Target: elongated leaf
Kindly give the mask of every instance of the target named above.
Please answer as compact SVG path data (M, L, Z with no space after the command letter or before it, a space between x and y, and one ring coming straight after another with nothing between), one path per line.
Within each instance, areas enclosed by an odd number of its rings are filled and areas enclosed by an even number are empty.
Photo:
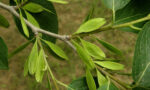
M0 26L7 28L10 26L9 23L5 17L0 14Z
M37 82L41 82L43 78L44 72L47 68L45 61L46 60L45 55L43 49L41 49L37 60L36 65L37 67L35 76L37 81Z
M95 18L93 19L92 19L88 21L81 25L79 29L78 29L76 33L75 31L75 34L84 33L93 31L98 29L106 23L106 20L103 18Z
M103 60L104 60L105 56L106 57L104 52L97 46L96 45L81 39L82 44L85 49L88 53L90 55L96 59Z
M116 11L126 6L130 1L131 0L102 0L103 3L106 7Z
M29 32L26 24L22 15L21 9L20 11L20 18L23 30L24 34L28 37L29 37Z
M68 2L64 0L47 0L55 3L65 4L68 4Z
M27 76L29 71L28 64L28 60L26 60L24 67L24 76Z
M90 71L90 70L87 69L86 72L86 79L89 89L90 90L96 90L96 87L94 79Z
M143 0L145 1L137 0L131 0L130 3L123 8L117 11L116 14L116 24L120 24L129 22L135 20L136 20L143 17L147 16L150 12L150 6L149 8L150 4L150 0ZM121 28L121 30L126 31L137 33L140 31L138 30L133 29L135 28L128 27L124 27L126 28ZM135 26L139 28L142 28L143 26L147 21L139 23L138 23L133 26Z
M150 22L146 23L148 24L145 24L143 29L139 34L136 44L135 49L134 58L132 70L132 74L134 81L135 79L136 84L142 87L146 87L144 88L148 87L146 88L150 87L150 77L149 79L150 73L150 29L149 25L150 27Z
M123 70L124 69L124 65L118 63L107 61L95 61L95 63L99 65L108 69L115 70Z
M88 54L88 52L77 43L74 41L72 41L76 48L78 54L82 60L86 65L89 69L91 69L95 68L95 67L94 63L92 59Z
M108 82L106 78L97 70L97 75L99 86L101 86Z
M35 42L33 47L29 56L28 63L28 65L29 73L33 75L36 71L37 70L37 66L36 62L37 64L38 54L38 48L37 39L36 42Z
M8 69L8 49L5 43L1 37L0 38L0 69Z
M24 8L24 9L29 11L33 13L39 13L45 10L43 8L41 5L34 3L31 2L22 7Z
M66 60L68 60L68 58L64 51L58 46L54 44L51 42L43 40L52 50L52 51L62 58Z
M29 2L35 3L40 5L46 9L52 12L49 12L45 11L45 10L37 14L38 13L30 13L35 19L39 24L41 26L39 27L50 32L57 33L58 33L58 22L57 15L55 9L52 4L52 3L46 0L30 0L27 2L31 3ZM22 27L20 21L17 17L14 16L14 19L19 31L24 35L23 32ZM42 38L49 41L54 42L56 41L56 39L52 37L51 37L48 35L42 34ZM33 34L31 29L29 28L30 33L30 37L26 39L28 39L31 40L34 36L34 34ZM16 5L15 4L13 0L10 0L10 4L12 5ZM25 13L22 13L24 17L26 16Z
M110 44L102 40L98 39L97 39L99 43L100 43L106 48L112 52L119 55L122 55L122 52L121 51Z
M25 10L26 17L27 15L27 20L35 26L40 28L40 26L36 20L31 14L26 11Z

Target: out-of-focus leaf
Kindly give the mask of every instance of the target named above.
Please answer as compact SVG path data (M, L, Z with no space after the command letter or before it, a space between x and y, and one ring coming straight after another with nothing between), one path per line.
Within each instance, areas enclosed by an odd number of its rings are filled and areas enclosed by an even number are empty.
M58 46L54 44L51 42L43 40L51 49L54 53L55 53L60 57L66 60L68 60L68 58L64 51Z
M138 87L142 87L149 88L150 86L150 77L149 79L150 73L150 26L149 28L150 24L150 21L144 25L143 30L139 33L138 40L137 38L135 49L133 63L132 72L132 76L135 82Z
M28 65L29 73L33 75L36 71L37 70L37 66L36 62L37 64L38 54L38 47L37 40L36 40L33 47L29 56L28 63Z
M64 0L47 0L55 3L65 4L68 4L68 2Z
M35 75L37 82L41 82L43 78L44 72L47 68L45 61L46 59L43 49L41 49L36 63L36 67L37 67Z
M10 26L9 23L5 17L0 14L0 26L7 28Z
M121 51L110 44L104 41L97 38L98 42L100 43L106 48L112 52L119 55L122 55L122 52Z
M105 84L106 82L107 84L107 80L97 69L97 75L99 86L101 86Z
M84 33L85 33L97 30L98 29L106 23L106 20L103 18L96 18L92 19L88 21L81 25L79 29L75 32L75 34Z
M38 22L36 20L31 14L26 11L25 10L26 17L27 15L27 20L35 26L40 28L40 26Z
M86 72L86 79L89 89L90 90L96 90L96 87L94 79L90 71L90 70L87 69Z
M94 57L95 59L104 60L105 56L106 57L104 52L97 46L96 45L86 41L82 39L81 40L83 46L90 56Z
M95 68L95 67L94 63L92 59L88 54L88 52L77 43L78 42L72 41L76 48L78 54L82 60L86 65L89 69L91 69Z
M28 60L26 60L24 67L24 76L27 76L29 71L28 66Z
M103 3L106 7L116 11L126 6L130 1L131 0L102 0Z
M0 38L0 69L8 69L8 49L5 43L1 37Z
M118 63L107 61L94 61L95 63L99 65L108 69L115 70L123 70L124 69L124 65Z

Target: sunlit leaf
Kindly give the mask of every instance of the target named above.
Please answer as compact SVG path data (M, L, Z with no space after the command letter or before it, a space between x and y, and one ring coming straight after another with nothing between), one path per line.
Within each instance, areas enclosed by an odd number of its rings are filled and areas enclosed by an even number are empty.
M64 0L47 0L55 3L65 4L68 4L68 2Z
M82 39L81 40L82 44L85 49L85 51L86 49L89 54L90 55L96 59L103 60L104 60L105 56L106 57L104 52L96 45L86 41Z
M80 26L80 28L74 33L76 34L89 32L94 31L98 29L106 23L106 20L103 18L96 18L89 20Z
M95 67L94 63L92 59L88 54L88 53L85 49L81 47L82 46L77 43L78 42L72 41L76 48L78 54L83 61L89 69L91 69L95 68Z
M105 84L106 82L107 84L107 80L97 69L97 75L99 86L101 86Z
M51 42L44 40L43 40L52 50L52 51L62 58L66 60L68 60L68 58L64 51L58 46L55 44L54 44Z
M115 70L123 70L124 69L124 65L118 63L107 61L94 61L95 63L99 65L108 69Z
M90 71L87 69L86 72L86 79L89 89L90 90L96 90L96 87L94 79Z

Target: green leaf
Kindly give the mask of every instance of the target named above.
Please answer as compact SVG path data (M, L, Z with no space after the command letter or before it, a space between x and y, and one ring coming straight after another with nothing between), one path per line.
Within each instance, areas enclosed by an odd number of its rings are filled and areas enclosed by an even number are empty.
M115 70L123 70L124 69L124 65L118 63L107 61L94 61L95 63L99 65L108 69Z
M45 10L37 14L38 13L30 13L35 19L39 24L41 26L39 27L50 32L54 33L58 33L58 21L56 12L54 7L51 2L50 2L46 0L30 0L27 2L30 2L35 3L40 5L46 9L50 10L51 12L49 12L45 11ZM23 33L22 27L19 19L18 18L14 16L14 19L19 31L21 32L21 34L25 36ZM42 39L49 40L47 41L55 42L56 40L56 38L54 38L48 35L42 34ZM30 36L29 38L25 37L30 40L35 36L31 29L29 27ZM16 5L14 1L12 0L10 0L10 5ZM24 17L26 16L25 13L22 13ZM55 14L50 13L53 12Z
M38 57L38 47L37 40L36 40L33 47L29 56L28 63L29 74L30 73L32 75L36 72L37 68L37 65L36 65Z
M150 77L149 79L150 73L150 54L149 56L150 52L150 29L149 25L150 27L150 22L149 22L145 24L142 31L140 32L137 40L136 43L134 55L134 58L132 70L132 75L134 80L138 86L147 88L150 87Z
M146 88L142 87L144 88L140 87L136 87L131 90L150 90L150 88Z
M101 86L105 84L106 82L107 84L107 80L97 69L96 72L97 70L97 75L99 86Z
M0 38L0 69L8 69L8 49L5 43L1 37Z
M92 19L86 22L80 26L81 27L77 30L78 31L74 33L76 34L83 33L90 32L94 31L98 29L106 23L106 20L103 18L96 18Z
M97 38L97 41L100 43L106 48L112 52L119 55L122 55L122 52L121 51L110 44L104 41Z
M28 37L29 37L29 32L26 24L22 15L21 9L20 11L20 18L23 30L24 34Z
M117 11L116 14L116 20L115 24L120 24L130 22L134 20L136 20L140 18L142 18L146 16L150 13L150 6L149 8L150 4L150 0L144 0L144 2L140 0L131 0L129 4L123 8ZM130 27L126 27L124 28L120 28L121 30L131 32L138 33L139 31L140 30L135 30L135 29ZM139 28L142 28L143 26L147 21L143 21L145 22L138 23L133 25Z
M92 59L88 54L88 52L77 43L78 42L72 41L76 48L77 52L81 59L86 65L89 69L91 69L95 68L95 65Z
M43 78L44 72L46 70L47 70L46 62L45 64L46 59L43 49L41 49L36 63L36 68L37 66L35 77L36 77L36 81L39 82L41 82Z
M51 42L43 40L49 47L50 48L52 48L50 49L60 57L66 60L68 60L68 58L64 51L58 46L54 44Z
M90 56L94 57L95 59L104 60L105 56L106 57L104 52L96 45L86 41L82 39L81 40L83 46Z
M32 24L35 26L40 28L40 26L38 22L36 20L31 14L26 11L25 10L26 17L27 15L27 20Z
M119 90L114 84L110 82L110 80L108 80L108 82L103 85L99 88L96 90Z
M29 71L28 66L28 59L27 59L24 66L24 76L27 76Z
M45 10L43 8L41 5L31 2L29 3L24 6L23 5L23 9L27 10L33 13L39 13Z
M116 11L126 6L131 0L102 0L103 3L106 7Z
M86 72L86 79L89 89L90 90L96 90L96 87L94 79L90 71L90 70L87 69Z
M5 17L0 14L0 26L7 28L10 26L9 23Z
M68 2L63 0L47 0L55 3L65 4L68 4Z

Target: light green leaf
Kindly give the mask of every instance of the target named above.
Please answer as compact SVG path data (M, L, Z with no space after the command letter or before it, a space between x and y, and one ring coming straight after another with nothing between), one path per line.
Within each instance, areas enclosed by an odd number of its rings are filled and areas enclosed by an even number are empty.
M92 19L86 22L80 26L81 27L77 30L78 31L74 33L76 34L83 33L90 32L94 31L98 29L106 23L106 20L103 18L96 18Z
M89 89L90 90L96 90L96 87L94 79L90 71L87 69L86 72L86 79Z
M27 10L33 13L39 13L45 10L43 8L41 5L34 3L31 2L29 3L24 6L23 5L23 9Z
M104 41L97 38L98 42L100 43L106 48L112 52L119 55L122 55L122 52L121 51L110 44Z
M82 44L85 49L86 51L87 49L88 54L96 59L103 60L104 60L105 56L106 57L104 52L96 45L86 41L82 39L81 40Z
M48 69L47 68L45 61L46 59L43 49L41 49L37 60L36 65L37 67L35 76L37 81L37 82L41 82L44 74L44 71Z
M26 11L25 10L26 17L27 15L27 20L35 26L39 28L40 26L38 22L36 20L31 14Z
M51 42L44 40L43 40L52 50L52 51L62 58L66 60L68 60L68 58L64 51L58 46L54 44Z
M94 61L95 63L99 65L108 69L115 70L123 70L124 69L124 65L118 63L107 61Z
M68 4L68 2L63 0L47 0L55 3L65 4Z
M29 37L29 32L26 24L22 15L21 9L20 11L20 18L23 30L24 34L28 37Z
M107 80L97 69L96 72L97 70L97 75L99 86L101 86L105 84L106 82L107 84Z
M38 57L38 47L37 40L36 40L33 47L31 52L29 56L28 63L28 65L29 73L33 75L36 71L37 67L36 64Z
M0 14L0 26L7 28L10 26L9 23L5 17Z
M88 54L88 52L77 43L74 41L72 41L76 48L78 54L83 61L89 69L91 69L95 68L95 65L92 59Z

